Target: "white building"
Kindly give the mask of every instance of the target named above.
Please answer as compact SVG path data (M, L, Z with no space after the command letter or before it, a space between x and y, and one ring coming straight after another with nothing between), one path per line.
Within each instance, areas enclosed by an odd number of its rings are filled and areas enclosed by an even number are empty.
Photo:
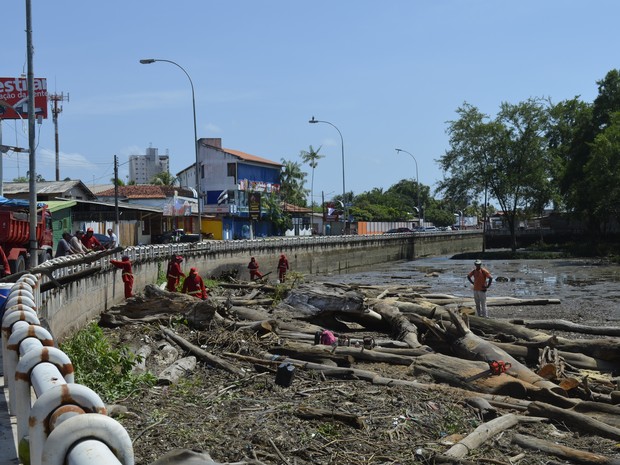
M159 155L157 148L150 147L146 149L146 155L131 155L129 158L129 182L137 184L146 184L150 183L154 176L161 173L165 173L169 172L169 155Z

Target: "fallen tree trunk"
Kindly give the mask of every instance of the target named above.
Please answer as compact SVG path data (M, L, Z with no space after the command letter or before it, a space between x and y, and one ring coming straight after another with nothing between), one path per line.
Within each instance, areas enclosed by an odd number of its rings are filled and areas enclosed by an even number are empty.
M613 363L608 361L598 359L579 353L563 351L559 351L559 355L569 364L577 368L588 370L595 370L601 372L614 372L617 368L617 363ZM539 359L541 354L541 348L510 343L493 342L493 344L510 354L511 356L520 358L530 362L536 363Z
M417 327L413 324L404 316L400 312L397 307L386 302L378 300L374 302L373 308L391 328L394 335L396 335L396 339L406 342L411 348L423 348L429 352L433 351L430 347L424 346L419 342L418 337Z
M537 387L544 388L561 395L566 395L565 391L555 384L539 376L507 353L491 343L475 335L465 324L459 315L452 311L448 311L452 321L461 336L451 344L454 351L458 355L471 360L496 361L501 361L511 364L510 373L513 376L527 383Z
M171 365L164 369L158 376L157 383L160 385L168 385L175 384L189 372L194 371L196 364L196 356L189 356L177 360Z
M510 320L511 323L519 325L523 325L528 328L565 331L583 334L587 334L605 336L616 337L620 337L620 327L594 326L583 325L564 320L532 320L526 321L519 319L514 320Z
M451 463L455 459L459 459L464 457L469 453L479 447L493 437L502 432L515 426L520 422L526 422L541 421L541 419L537 419L520 416L513 414L507 414L489 421L480 425L471 433L453 446L447 451L439 456L435 456L435 463L439 463L447 461Z
M603 455L580 450L557 444L553 442L519 434L515 434L512 439L513 443L525 448L532 450L536 450L551 454L566 460L585 465L620 465L620 459L608 457Z
M543 416L559 422L569 424L573 427L590 434L596 434L616 441L620 440L620 429L609 425L598 420L593 419L586 415L575 411L556 407L556 406L539 402L533 402L528 407L528 412L537 416Z
M239 376L244 376L244 372L234 365L230 364L225 360L210 353L192 344L183 338L167 328L164 327L160 327L165 337L174 342L184 349L194 354L197 358L210 364L216 366Z
M363 429L366 427L364 418L357 415L343 413L333 410L319 409L300 405L294 413L298 417L306 419L318 419L323 421L328 420L335 420L357 429Z

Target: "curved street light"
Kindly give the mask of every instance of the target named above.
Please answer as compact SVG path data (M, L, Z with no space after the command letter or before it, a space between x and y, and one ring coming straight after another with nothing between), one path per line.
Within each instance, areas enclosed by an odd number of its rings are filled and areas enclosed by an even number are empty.
M344 142L342 134L338 127L332 123L328 121L320 120L316 120L314 116L312 116L311 120L307 121L311 124L320 123L324 123L329 125L336 129L340 136L341 140L342 171L342 192L343 210L343 216L344 226L343 235L346 231L347 217L346 196L345 198L346 191L345 186L345 163Z
M199 242L202 242L201 223L202 214L200 180L199 171L199 149L197 133L195 96L194 87L191 77L183 67L177 63L173 61L165 59L141 59L140 64L151 64L157 62L165 62L174 65L183 71L190 83L192 96L193 120L194 136L195 158L195 180L197 193L198 213L198 234Z
M423 223L422 212L420 202L420 187L418 173L418 166L417 161L413 154L407 151L402 149L397 148L395 149L397 153L403 152L411 156L415 162L416 172L417 195L417 206L419 219ZM419 225L421 228L422 224Z

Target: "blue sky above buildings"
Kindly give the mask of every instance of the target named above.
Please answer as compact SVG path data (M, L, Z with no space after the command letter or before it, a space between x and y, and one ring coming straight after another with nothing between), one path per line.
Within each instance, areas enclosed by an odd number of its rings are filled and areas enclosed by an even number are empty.
M415 178L415 164L408 155L395 153L396 146L416 155L421 183L432 186L443 176L435 161L447 150L446 121L456 118L455 109L465 101L494 116L502 101L516 103L531 97L550 97L555 102L578 95L590 102L597 96L596 81L618 65L616 57L620 42L616 24L620 9L618 1L526 0L518 2L476 1L358 0L354 1L232 0L227 1L189 0L181 2L109 0L102 2L32 0L35 76L47 78L49 92L70 94L59 118L60 176L83 180L87 185L105 183L113 176L113 156L118 154L124 178L129 154L143 154L150 145L170 154L173 174L194 162L192 105L189 81L179 68L167 63L139 64L141 58L172 59L188 71L195 88L198 137L221 137L223 146L279 162L283 159L300 161L299 152L312 145L324 155L315 172L314 193L316 200L343 192L340 135L329 124L307 124L312 116L336 125L344 137L346 190L357 194L375 187L386 188L404 178ZM25 1L10 0L2 5L3 29L0 76L11 77L26 73ZM53 126L51 116L37 127L37 172L49 181L55 178ZM7 154L3 160L3 180L9 181L28 172L28 155ZM17 121L3 121L3 143L28 147L27 128Z

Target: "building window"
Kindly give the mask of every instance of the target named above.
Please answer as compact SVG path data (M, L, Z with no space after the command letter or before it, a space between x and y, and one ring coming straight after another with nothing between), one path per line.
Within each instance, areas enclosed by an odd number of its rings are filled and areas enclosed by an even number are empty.
M236 164L234 163L228 163L227 166L227 176L230 177L235 177L236 175Z

